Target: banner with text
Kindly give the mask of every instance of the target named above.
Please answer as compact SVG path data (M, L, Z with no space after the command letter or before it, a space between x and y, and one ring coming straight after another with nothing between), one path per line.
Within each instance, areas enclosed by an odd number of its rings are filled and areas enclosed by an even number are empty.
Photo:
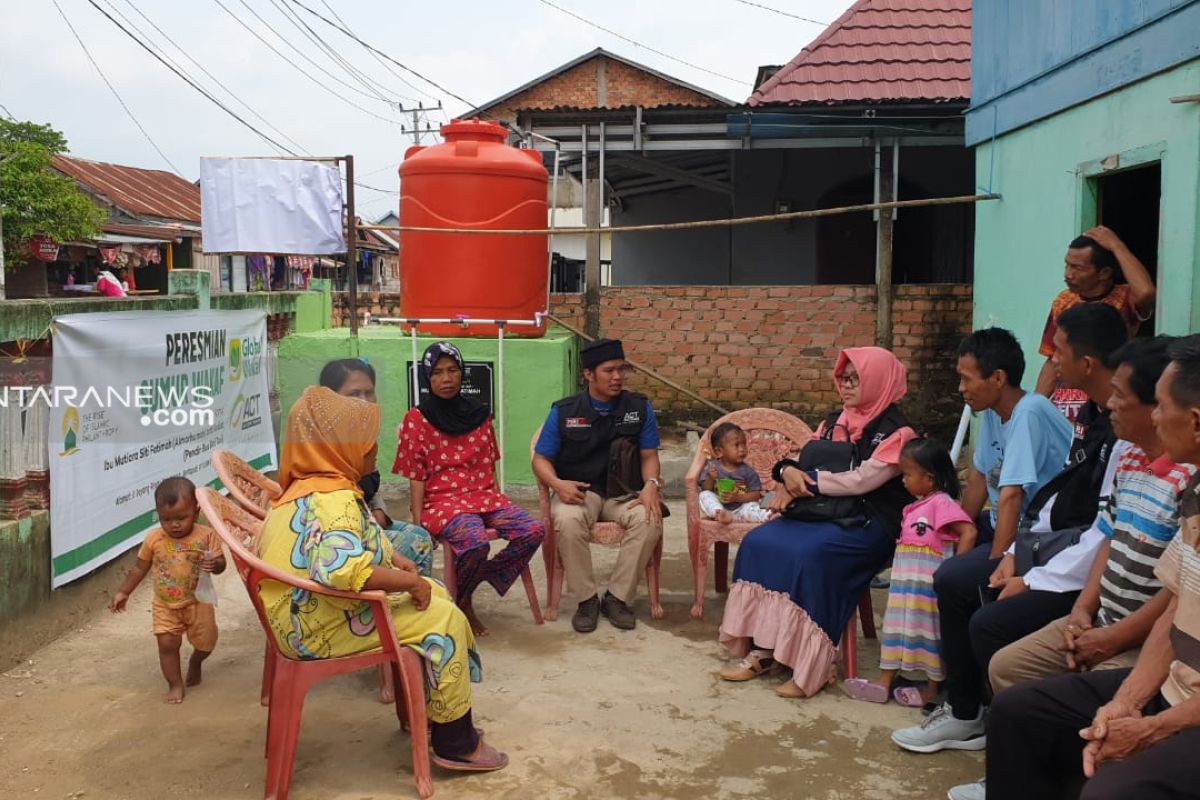
M54 319L52 386L27 388L24 407L43 402L50 407L49 453L51 486L52 585L56 588L82 576L133 547L156 525L154 487L166 477L182 475L198 486L217 484L209 456L214 449L229 449L264 472L276 467L276 442L270 413L265 312L259 311L151 311L66 315Z

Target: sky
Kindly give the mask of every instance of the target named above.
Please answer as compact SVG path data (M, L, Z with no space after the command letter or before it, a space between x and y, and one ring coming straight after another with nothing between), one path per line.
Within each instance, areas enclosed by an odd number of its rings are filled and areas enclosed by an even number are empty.
M421 120L434 127L599 47L739 102L748 98L758 66L787 63L851 4L850 0L542 0L431 2L353 0L5 0L0 30L0 115L49 124L66 135L73 156L147 168L168 169L196 181L201 157L273 155L281 152L214 104L153 56L158 53L244 120L302 156L354 154L357 180L356 203L360 217L374 220L398 204L398 165L412 139L412 115L398 108L443 106ZM300 3L349 29L364 41L441 87L437 88L363 47L301 7ZM126 113L85 52L85 48L130 111ZM137 42L101 13L100 8L135 35Z

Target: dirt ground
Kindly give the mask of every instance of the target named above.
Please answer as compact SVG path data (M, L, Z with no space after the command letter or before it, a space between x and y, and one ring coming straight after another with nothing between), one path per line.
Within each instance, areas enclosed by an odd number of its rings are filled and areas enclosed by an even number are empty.
M634 632L617 632L602 619L597 633L580 637L569 628L573 602L565 597L559 621L535 628L519 584L503 600L483 588L476 604L493 631L481 644L485 682L476 688L476 718L491 742L511 756L510 768L488 775L452 775L433 768L436 796L444 798L801 798L904 800L943 797L947 788L982 776L982 754L961 752L919 756L900 751L888 739L891 729L918 721L918 711L849 701L835 688L804 702L779 699L769 678L732 686L715 676L725 657L715 638L723 601L710 590L703 622L689 619L691 584L681 502L675 502L666 530L663 590L666 619L650 622L644 598L638 602L639 624ZM98 608L74 630L0 678L0 798L159 800L163 798L261 798L266 710L258 705L263 636L237 577L230 571L218 578L220 642L205 667L204 683L190 691L183 706L166 706L149 619L149 586L139 587L123 616ZM373 670L320 683L308 694L291 795L294 800L379 800L415 797L409 745L390 708L377 703ZM859 658L867 675L875 673L877 643L865 642ZM611 565L611 551L595 548L600 575ZM534 579L544 587L539 557ZM881 612L885 598L877 591L876 610Z

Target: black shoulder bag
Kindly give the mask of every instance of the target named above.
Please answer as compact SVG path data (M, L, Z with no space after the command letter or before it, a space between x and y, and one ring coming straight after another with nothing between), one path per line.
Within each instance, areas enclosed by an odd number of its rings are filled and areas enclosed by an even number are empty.
M800 452L798 460L783 460L774 466L773 475L777 481L782 482L782 470L786 467L794 467L806 472L816 470L835 473L853 471L858 465L858 454L856 448L847 435L846 441L833 441L835 428L846 428L836 424L837 411L827 419L821 438L810 441ZM791 520L821 522L859 520L865 517L864 500L859 496L818 496L794 498L781 515Z

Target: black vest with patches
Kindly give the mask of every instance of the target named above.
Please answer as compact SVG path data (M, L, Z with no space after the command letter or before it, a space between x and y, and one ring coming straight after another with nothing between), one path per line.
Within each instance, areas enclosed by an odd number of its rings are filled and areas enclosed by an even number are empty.
M594 410L589 393L585 390L580 394L563 399L553 404L558 413L560 451L553 464L560 479L590 483L589 490L605 497L608 479L610 445L618 438L638 439L647 420L649 405L646 396L625 390L617 397L610 412L602 413Z
M913 497L904 487L902 477L898 475L863 497L872 518L880 520L893 535L899 536L903 508L914 501ZM855 445L856 463L861 464L870 458L878 445L898 430L911 425L897 405L891 404L866 426L860 439ZM825 420L824 431L827 436L832 430L842 412L841 408L831 413Z

